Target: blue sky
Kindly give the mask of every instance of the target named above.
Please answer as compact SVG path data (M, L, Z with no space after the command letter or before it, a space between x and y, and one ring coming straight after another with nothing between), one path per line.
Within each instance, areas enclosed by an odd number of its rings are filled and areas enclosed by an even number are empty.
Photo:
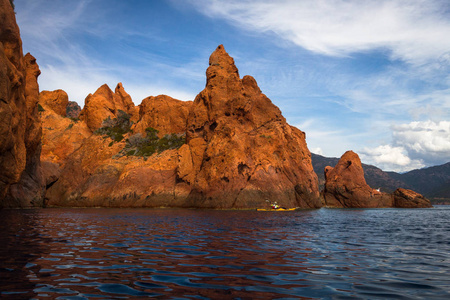
M306 132L309 150L327 156L339 157L347 150L355 150L364 162L376 165L384 170L405 171L450 162L450 2L443 0L310 0L249 1L243 0L216 1L212 0L125 1L113 0L15 0L17 21L21 30L24 52L30 52L36 57L42 73L39 80L41 90L64 89L69 95L69 99L83 106L85 97L106 82L112 89L120 81L137 106L146 96L165 94L181 100L192 100L204 88L209 56L220 43L234 59L241 76L253 75L261 89L281 110L289 123Z

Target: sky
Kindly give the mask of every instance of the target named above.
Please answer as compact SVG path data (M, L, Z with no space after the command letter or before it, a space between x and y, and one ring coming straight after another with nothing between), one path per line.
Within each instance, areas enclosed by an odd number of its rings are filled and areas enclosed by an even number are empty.
M375 165L386 171L402 172L450 162L450 1L444 0L261 0L257 1L245 0L126 0L15 0L16 18L21 31L24 53L30 52L36 58L42 72L38 80L41 90L63 89L69 94L69 100L78 102L82 106L87 95L106 83L113 89L120 81L137 106L145 97L165 94L181 100L192 100L205 86L209 55L221 44L234 59L241 77L252 74L263 92L280 108L288 123L306 132L306 139L311 152L330 157L340 157L347 149L357 152L364 163Z

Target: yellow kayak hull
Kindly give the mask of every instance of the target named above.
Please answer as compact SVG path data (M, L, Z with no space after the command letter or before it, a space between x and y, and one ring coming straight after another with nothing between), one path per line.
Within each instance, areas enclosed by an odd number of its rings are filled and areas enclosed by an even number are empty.
M286 208L271 209L267 209L259 208L261 209L257 209L257 211L292 211L298 209L296 208L288 208L284 209Z

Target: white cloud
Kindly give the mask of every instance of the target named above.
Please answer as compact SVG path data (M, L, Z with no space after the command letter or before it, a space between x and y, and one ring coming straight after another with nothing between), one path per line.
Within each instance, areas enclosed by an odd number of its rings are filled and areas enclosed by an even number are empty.
M373 149L365 148L360 151L362 161L365 163L373 164L377 166L386 171L393 171L400 172L418 168L421 168L425 166L420 160L412 160L408 157L408 153L406 151L403 147L395 147L388 145L382 145Z
M429 164L438 163L444 163L450 160L450 121L442 121L438 122L428 121L422 122L412 122L408 124L397 125L392 127L393 133L393 140L395 145L402 147L407 151L410 157L420 159Z
M450 42L447 35L450 30L450 2L437 0L364 0L358 1L336 0L313 0L309 1L285 0L274 1L266 0L257 1L247 0L191 0L191 5L208 17L224 19L236 27L252 32L274 34L294 45L302 47L313 53L346 59L328 59L330 71L317 59L317 68L322 68L320 73L315 76L314 67L308 69L302 60L303 69L296 65L275 74L273 69L262 72L261 78L276 78L266 93L278 96L305 82L313 86L316 82L322 85L320 92L334 96L334 102L340 105L343 112L370 115L371 120L390 120L394 118L403 122L428 119L436 121L449 119L450 115ZM372 70L362 74L346 69L352 62L348 57L365 51L369 60L364 67ZM369 61L375 56L381 60L381 66L376 65L377 61ZM362 63L362 59L355 55L355 64ZM297 92L299 100L303 95L301 90ZM370 50L382 50L371 55ZM336 70L332 62L338 62ZM263 86L265 80L260 80Z
M450 30L450 19L444 15L448 2L433 0L363 0L359 1L325 0L299 1L295 0L266 1L220 0L190 1L198 10L208 16L223 18L238 26L254 31L265 32L272 32L293 43L314 52L334 56L343 56L356 52L380 48L390 49L392 59L399 59L416 64L420 64L432 58L439 57L450 50L450 40L447 35Z
M389 145L382 145L372 149L366 147L360 151L363 160L367 163L372 163L378 166L384 170L405 171L434 165L443 164L450 161L450 122L446 121L435 122L431 121L425 121L423 122L413 122L406 124L392 126L392 143Z
M323 155L323 152L321 148L319 147L315 148L310 149L311 152L315 154L322 155Z

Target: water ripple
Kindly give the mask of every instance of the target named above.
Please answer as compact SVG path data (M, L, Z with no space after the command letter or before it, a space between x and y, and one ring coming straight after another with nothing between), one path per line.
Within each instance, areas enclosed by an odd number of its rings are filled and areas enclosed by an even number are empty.
M241 298L264 299L272 298L329 299L367 298L374 299L437 299L450 298L450 208L440 207L432 209L352 209L348 210L330 209L299 211L287 213L264 213L247 211L169 210L129 209L80 209L6 210L0 211L1 231L0 243L5 246L0 250L0 285L1 297L76 299L104 298L119 299L157 297L180 299L226 299Z

